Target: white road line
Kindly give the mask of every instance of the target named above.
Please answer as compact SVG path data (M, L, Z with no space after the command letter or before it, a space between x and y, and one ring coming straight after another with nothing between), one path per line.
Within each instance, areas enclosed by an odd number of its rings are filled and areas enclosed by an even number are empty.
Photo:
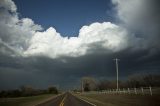
M86 102L91 105L96 106L98 106L88 101L76 96L72 94L73 96L85 102Z

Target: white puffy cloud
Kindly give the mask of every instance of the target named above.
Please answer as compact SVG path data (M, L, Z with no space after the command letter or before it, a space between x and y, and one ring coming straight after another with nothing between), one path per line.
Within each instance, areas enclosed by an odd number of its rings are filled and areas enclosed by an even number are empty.
M150 6L145 0L112 0L113 3L116 4L117 15L119 19L125 23L125 25L117 25L109 22L105 22L101 23L95 22L88 26L84 26L80 29L77 37L64 37L59 33L52 27L48 28L46 31L42 31L42 26L35 24L33 20L29 18L25 18L19 19L16 6L12 0L1 0L0 3L0 45L1 43L0 50L4 53L9 50L9 54L13 55L13 52L20 55L25 56L36 56L42 55L47 56L52 58L56 58L62 56L70 56L75 57L85 55L91 53L109 52L111 53L120 51L128 47L133 47L135 50L152 48L160 46L158 42L151 43L158 38L159 32L157 25L159 26L159 24L155 25L156 21L150 21L151 17L146 14L151 11L154 5ZM138 29L137 33L132 33L132 31L128 28L133 28ZM145 22L148 22L153 28L147 28ZM143 33L142 35L136 35L139 30ZM155 34L151 37L150 34ZM155 20L157 19L152 19Z
M6 47L1 46L0 49L2 51L4 51L4 48L6 48L5 52L7 52L8 49L11 50L16 53L21 54L23 51L24 50L28 48L28 43L31 38L37 30L41 30L42 28L41 26L34 23L32 19L26 18L19 19L17 11L17 8L14 2L10 0L0 0L0 41L1 45L3 45Z
M128 34L126 30L121 27L116 25L109 22L100 23L96 22L98 23L94 23L88 26L84 26L80 29L78 37L72 37L68 38L66 37L62 37L59 33L58 34L54 28L52 28L52 27L43 32L36 32L34 36L32 37L30 41L30 45L28 49L24 52L25 56L37 55L41 55L48 56L54 58L61 56L72 56L74 57L84 55L88 53L88 49L91 49L92 45L94 45L95 48L92 49L103 48L110 51L111 52L116 52L123 49L127 47L128 41L127 34ZM98 52L100 51L94 51L94 50L89 53L93 53Z
M78 37L69 37L71 38L61 36L60 33L56 32L56 30L52 27L43 32L39 31L43 28L39 25L35 24L33 20L28 18L25 18L19 19L17 11L17 8L15 4L12 0L1 0L0 3L0 42L2 46L0 48L2 52L0 53L7 53L9 50L8 54L13 55L13 51L16 54L24 56L29 56L42 55L47 56L52 58L56 58L60 56L71 56L75 57L84 55L90 53L101 52L99 51L95 51L99 48L103 48L104 51L112 52L116 52L123 49L127 47L128 40L127 35L127 31L123 28L117 25L113 24L109 22L99 23L97 22L92 24L88 26L84 26L80 29Z
M158 4L156 0L151 1L143 0L112 0L113 4L116 4L117 15L120 20L125 23L122 25L116 25L112 23L107 22L101 23L92 23L92 24L88 26L84 26L80 29L78 37L72 37L68 38L66 37L62 37L59 33L58 34L54 28L49 28L47 31L43 32L38 32L32 37L29 48L23 53L27 56L32 55L43 55L48 56L54 58L61 56L79 56L84 55L89 53L102 52L100 51L95 51L99 48L103 48L104 51L115 52L122 50L128 47L131 47L131 50L138 51L143 50L147 50L152 52L150 53L153 54L152 51L156 51L160 47L157 39L159 38L159 25L160 25L158 20L160 16L156 12L158 8L155 4ZM40 37L45 36L45 39L44 39ZM149 25L150 27L147 26ZM126 29L123 28L125 27Z
M0 1L0 5L1 9L3 7L5 7L5 9L10 10L12 12L16 12L17 8L14 2L10 0L2 0Z

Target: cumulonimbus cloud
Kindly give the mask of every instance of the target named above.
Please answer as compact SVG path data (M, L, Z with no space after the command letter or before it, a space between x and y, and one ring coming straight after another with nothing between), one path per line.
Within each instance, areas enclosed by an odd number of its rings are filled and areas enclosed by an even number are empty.
M78 37L64 37L59 33L52 27L48 28L46 31L42 31L41 25L35 24L33 20L29 18L25 18L19 19L16 6L12 0L1 0L0 3L0 43L6 46L1 48L4 54L8 49L13 51L23 56L41 56L39 55L47 56L52 58L56 58L62 56L70 56L75 57L84 55L89 53L102 52L100 51L95 51L99 48L103 48L104 51L113 52L117 52L131 46L136 49L147 49L150 47L157 46L157 43L151 46L150 45L152 44L147 42L151 42L154 40L148 40L155 37L147 37L151 34L141 34L147 36L137 36L137 34L130 34L129 28L123 28L126 27L122 25L118 25L108 22L99 23L97 22L93 23L87 26L83 26L79 31ZM116 4L116 7L118 18L130 27L138 28L139 25L144 28L139 28L142 32L146 32L144 25L137 20L144 19L142 13L145 13L145 9L147 4L144 0L140 0L142 1L136 0L132 1L130 0L126 1L120 0L112 0L113 4ZM156 32L151 30L150 32ZM11 52L7 53L10 54Z
M9 47L14 49L13 50L17 51L23 56L37 56L42 55L47 56L52 58L56 58L60 56L70 56L75 57L84 55L88 53L88 50L90 50L90 53L94 53L96 49L95 48L102 48L106 49L111 52L115 52L125 48L127 44L127 31L123 28L119 26L109 22L105 22L101 23L95 22L88 26L84 26L80 29L78 37L69 37L71 38L61 36L53 27L48 28L46 31L37 31L42 29L43 28L39 25L35 24L32 19L26 18L19 19L17 11L17 8L13 1L9 0L2 0L1 3L0 30L1 36L0 36L2 43L9 45L5 47ZM94 50L92 52L93 44L94 46Z
M132 44L131 44L136 51L147 50L148 52L148 54L144 57L152 56L158 53L159 53L160 47L159 41L160 29L159 31L160 25L160 18L159 9L160 1L158 0L112 0L112 3L115 4L115 8L117 13L117 18L120 19L120 20L123 25L120 26L125 26L128 32L132 32L132 35L135 37L131 39Z
M36 32L34 36L32 37L30 41L30 45L28 49L24 52L25 56L36 55L43 55L48 56L54 58L61 56L72 56L74 57L84 55L88 53L87 50L90 49L91 49L92 44L96 47L101 47L108 50L112 52L115 52L123 49L126 48L127 43L127 31L119 26L116 25L109 22L105 22L103 23L94 23L89 26L84 26L80 29L78 37L73 37L67 38L69 37L62 37L59 33L58 34L54 28L52 28L52 27L43 32ZM93 53L95 52L97 51L93 51Z

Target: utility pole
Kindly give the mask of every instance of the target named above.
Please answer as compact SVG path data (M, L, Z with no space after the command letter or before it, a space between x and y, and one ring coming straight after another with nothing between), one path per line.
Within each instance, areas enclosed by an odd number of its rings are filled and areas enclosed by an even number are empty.
M81 92L83 93L84 88L83 85L83 79L81 79Z
M121 59L116 59L118 58L114 59L116 63L116 67L117 79L117 92L119 88L118 81L118 76L119 78L118 73L118 61Z

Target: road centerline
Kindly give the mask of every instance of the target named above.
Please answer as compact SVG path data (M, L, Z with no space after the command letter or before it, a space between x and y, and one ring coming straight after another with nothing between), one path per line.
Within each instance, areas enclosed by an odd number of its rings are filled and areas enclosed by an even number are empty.
M60 105L58 106L64 106L64 102L67 97L67 94L66 94L60 103Z

